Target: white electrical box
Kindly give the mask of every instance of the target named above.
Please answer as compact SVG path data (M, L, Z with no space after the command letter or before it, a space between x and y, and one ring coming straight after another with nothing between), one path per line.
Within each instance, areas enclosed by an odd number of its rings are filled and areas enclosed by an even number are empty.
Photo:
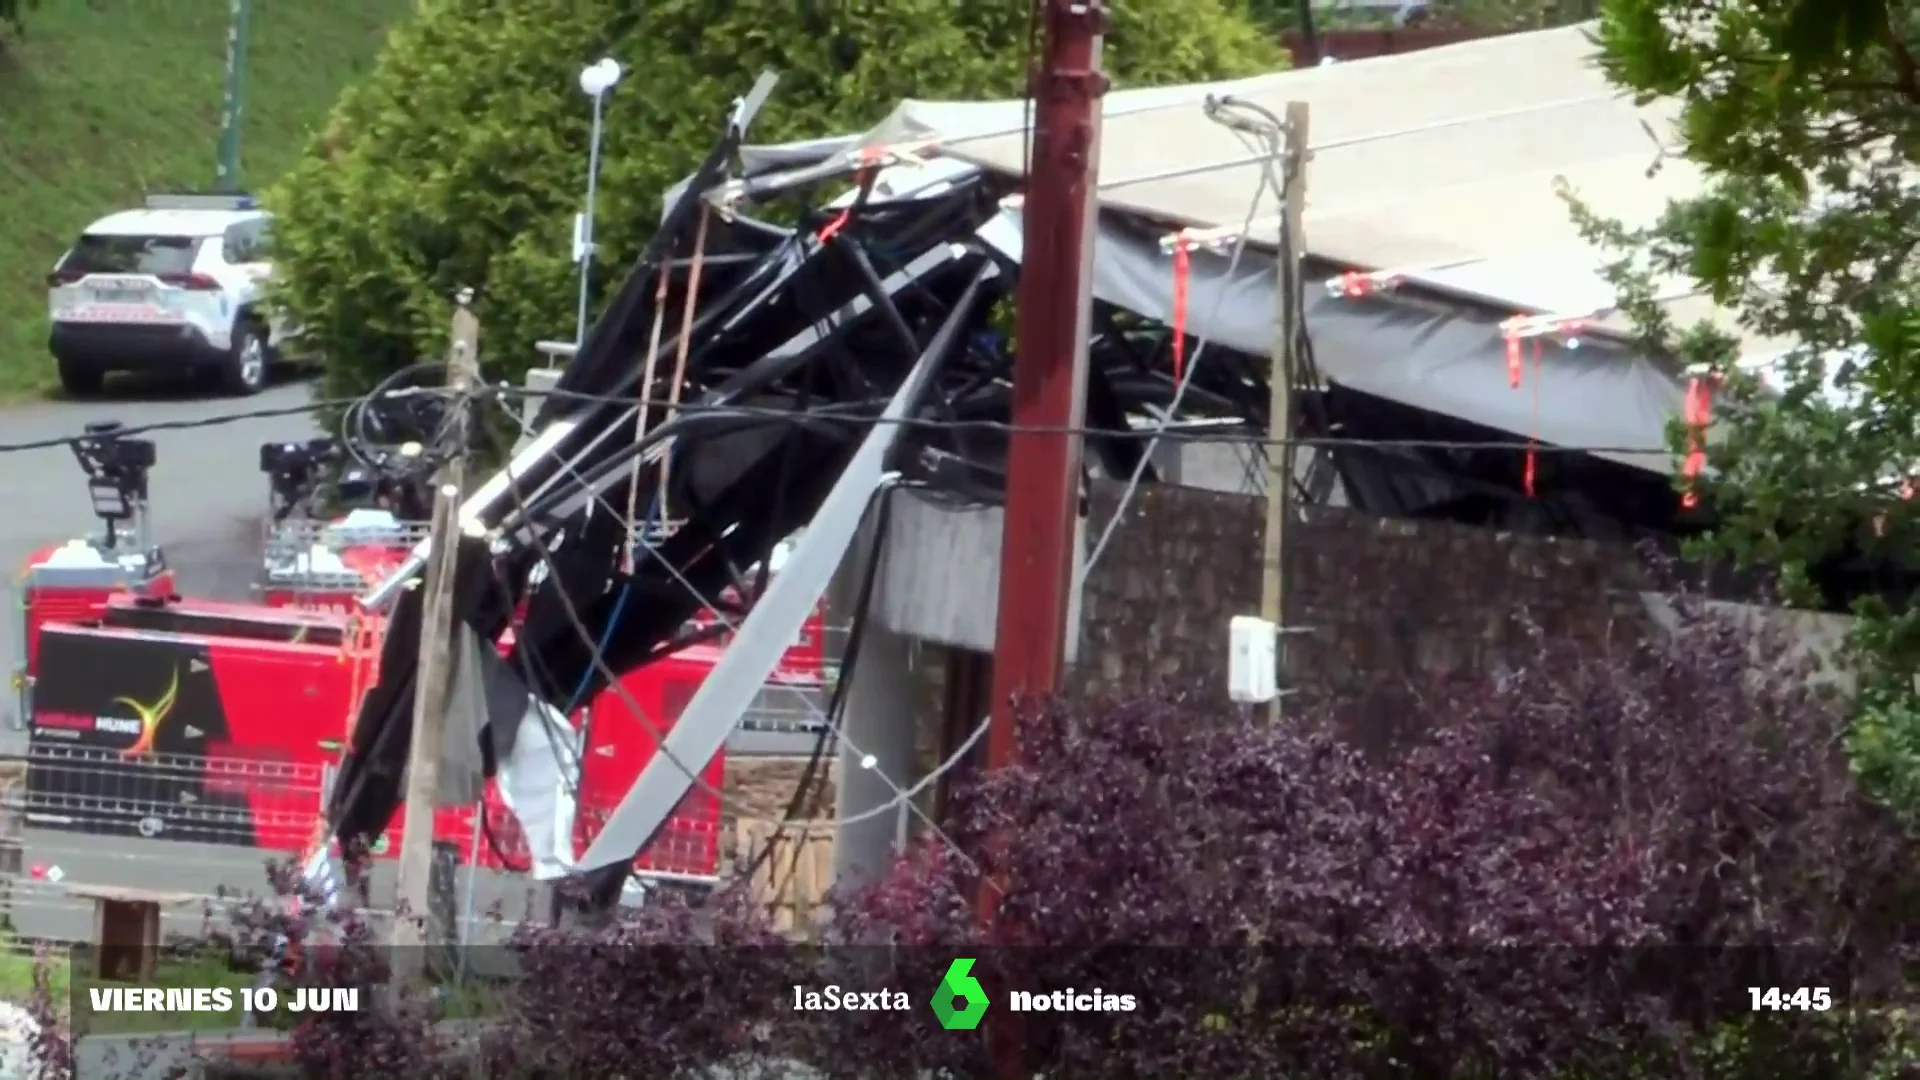
M1230 622L1229 694L1236 703L1255 704L1271 702L1277 697L1277 654L1278 626L1268 621L1254 616L1235 616Z

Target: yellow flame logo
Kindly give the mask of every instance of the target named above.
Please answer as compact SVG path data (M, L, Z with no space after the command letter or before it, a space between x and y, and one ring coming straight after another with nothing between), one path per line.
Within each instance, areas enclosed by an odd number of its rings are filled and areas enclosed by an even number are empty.
M134 744L119 754L122 759L152 755L159 727L170 713L177 699L180 677L177 667L173 672L167 691L153 704L145 704L128 697L115 698L116 703L125 705L134 711L142 729Z

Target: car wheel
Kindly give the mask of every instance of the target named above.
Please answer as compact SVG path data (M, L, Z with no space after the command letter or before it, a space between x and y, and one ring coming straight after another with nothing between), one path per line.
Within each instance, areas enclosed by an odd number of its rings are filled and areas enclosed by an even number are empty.
M58 375L62 388L69 397L88 397L98 394L103 386L104 372L98 369L83 366L69 361L62 360L57 362Z
M268 367L268 351L265 332L259 327L251 324L244 324L235 330L232 346L228 360L222 372L222 381L226 390L237 395L253 395L265 387Z

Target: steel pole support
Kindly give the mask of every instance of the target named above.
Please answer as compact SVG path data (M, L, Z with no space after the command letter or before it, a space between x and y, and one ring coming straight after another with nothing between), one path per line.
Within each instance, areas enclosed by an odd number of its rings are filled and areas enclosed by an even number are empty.
M230 0L220 128L216 148L216 185L219 192L234 193L241 191L240 151L244 117L245 80L252 8L252 0Z
M1043 68L1033 73L1036 125L1022 217L1025 236L1017 302L1014 390L1003 525L988 762L991 769L1016 762L1019 699L1056 691L1064 664L1080 479L1081 437L1091 300L1090 262L1100 127L1100 101L1108 85L1099 68L1107 11L1097 2L1036 0L1044 6L1045 48ZM983 893L980 910L990 922L1000 890L989 886Z
M1081 470L1081 443L1091 311L1091 263L1103 97L1108 85L1100 67L1108 13L1099 0L1036 0L1045 33L1041 69L1030 73L1036 116L1022 216L1024 242L1017 302L1012 424L1008 455L987 767L1008 767L1019 759L1018 723L1024 700L1059 689L1065 661ZM988 1045L1000 1077L1024 1076L1019 1028L1010 1014L989 1018ZM978 911L993 941L1011 942L1020 936L999 923L1000 902L1010 882L991 874L981 887Z

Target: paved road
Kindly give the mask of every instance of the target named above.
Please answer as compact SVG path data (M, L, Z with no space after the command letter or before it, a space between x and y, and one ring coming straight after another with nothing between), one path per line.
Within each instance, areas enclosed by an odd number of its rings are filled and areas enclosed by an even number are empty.
M227 599L244 599L259 570L260 529L267 498L266 479L257 471L259 445L276 438L301 439L315 434L313 422L303 415L241 421L202 429L154 433L158 460L151 479L152 533L178 571L183 593ZM66 447L0 455L0 562L7 591L30 553L41 545L96 531L83 473ZM308 385L293 382L244 399L193 396L165 387L140 387L139 396L84 402L41 403L0 409L0 444L13 444L78 434L89 421L118 420L130 425L197 420L241 411L290 407L311 399ZM0 624L0 656L9 672L21 648L14 596L9 595ZM18 748L19 734L10 723L0 725L0 752ZM11 720L15 709L10 693L0 707L0 720Z

